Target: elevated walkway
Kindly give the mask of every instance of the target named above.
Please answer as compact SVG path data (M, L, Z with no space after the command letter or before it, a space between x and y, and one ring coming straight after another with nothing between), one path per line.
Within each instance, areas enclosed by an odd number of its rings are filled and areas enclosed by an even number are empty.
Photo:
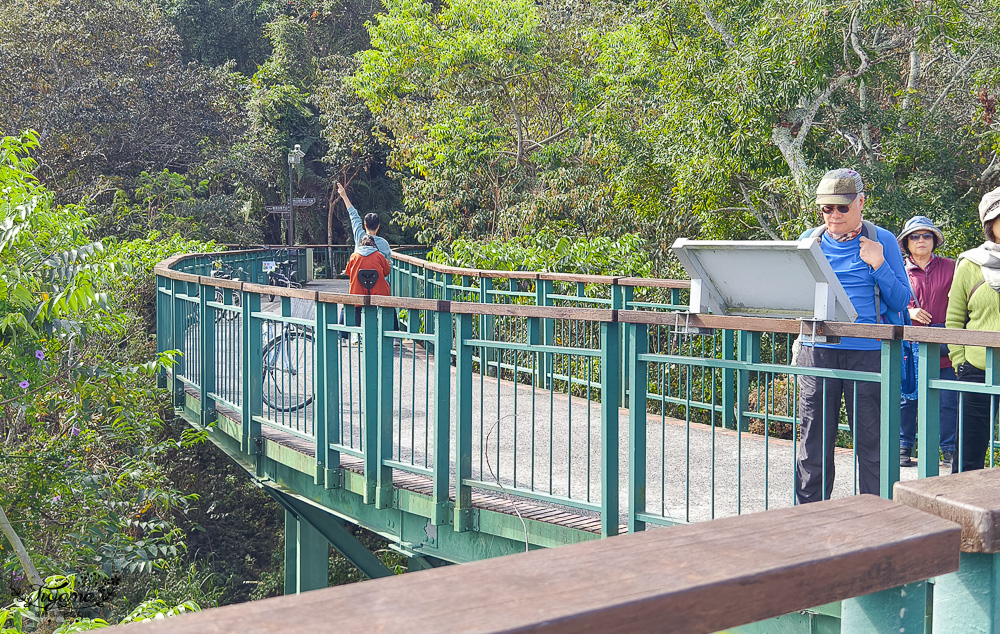
M618 534L792 506L797 378L803 374L879 382L885 403L899 402L899 341L919 338L924 362L936 358L938 345L974 334L880 325L820 324L820 334L874 338L882 341L883 367L877 374L801 368L788 363L798 323L787 320L680 315L685 285L682 281L453 269L403 255L394 257L392 287L399 296L370 298L341 294L336 282L319 281L297 290L209 278L209 255L175 257L157 267L159 349L180 349L184 354L163 382L171 388L177 409L284 506L291 536L286 567L298 572L288 591L306 590L326 583L308 564L331 542L371 576L386 574L335 528L348 520L381 534L421 567L458 563ZM883 497L900 477L937 474L937 443L921 428L920 468L900 471L898 464L898 408L883 406ZM839 449L827 470L838 499L856 494L853 450ZM221 254L246 268L254 280L267 252L251 251ZM926 395L941 389L980 389L924 375L921 379ZM1000 333L974 333L979 344L1000 347ZM937 412L926 410L921 424L933 424ZM347 306L347 324L339 323L339 305ZM353 324L353 306L361 306L361 324ZM694 325L710 335L690 334ZM401 330L392 330L394 312Z

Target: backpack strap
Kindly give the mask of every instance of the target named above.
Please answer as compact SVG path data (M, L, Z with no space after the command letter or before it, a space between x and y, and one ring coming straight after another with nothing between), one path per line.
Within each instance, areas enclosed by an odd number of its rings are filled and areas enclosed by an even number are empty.
M861 235L869 240L878 241L877 232L877 227L872 223L866 220L862 220ZM874 291L877 323L881 323L881 318L882 314L881 307L880 290L877 281L874 284ZM826 225L820 225L807 232L807 237L814 238L821 238L826 231Z
M969 293L967 300L967 314L965 322L963 328L966 327L971 319L971 300L976 291L985 283L985 278L980 280L974 285L972 289Z

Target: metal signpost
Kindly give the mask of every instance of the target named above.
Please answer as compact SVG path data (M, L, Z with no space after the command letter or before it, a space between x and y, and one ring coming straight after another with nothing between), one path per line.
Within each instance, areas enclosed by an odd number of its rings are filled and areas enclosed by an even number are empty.
M295 219L292 207L294 203L293 178L295 166L300 163L304 155L299 144L296 144L293 150L288 154L289 176L289 204L283 206L288 208L288 220L287 224L288 236L288 247L294 246L295 238Z

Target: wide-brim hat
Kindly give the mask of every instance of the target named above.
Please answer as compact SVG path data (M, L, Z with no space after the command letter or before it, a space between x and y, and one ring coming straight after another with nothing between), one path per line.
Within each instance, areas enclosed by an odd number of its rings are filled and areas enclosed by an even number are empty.
M944 244L944 237L942 232L929 218L919 215L911 218L906 222L902 230L897 237L898 242L905 253L909 253L907 246L907 237L914 232L923 231L929 231L934 234L936 238L935 249Z
M816 205L850 205L858 196L864 192L864 187L862 179L859 173L851 169L842 168L828 171L824 176L817 187L816 194Z

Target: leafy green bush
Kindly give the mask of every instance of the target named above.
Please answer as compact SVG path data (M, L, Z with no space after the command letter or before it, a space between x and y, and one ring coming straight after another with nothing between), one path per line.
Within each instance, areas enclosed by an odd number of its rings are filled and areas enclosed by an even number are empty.
M560 236L548 230L512 239L484 240L458 239L449 244L450 253L437 247L427 255L429 260L448 265L490 270L535 271L598 275L649 277L653 266L643 240L637 234L624 234L615 239L604 237L585 238Z

